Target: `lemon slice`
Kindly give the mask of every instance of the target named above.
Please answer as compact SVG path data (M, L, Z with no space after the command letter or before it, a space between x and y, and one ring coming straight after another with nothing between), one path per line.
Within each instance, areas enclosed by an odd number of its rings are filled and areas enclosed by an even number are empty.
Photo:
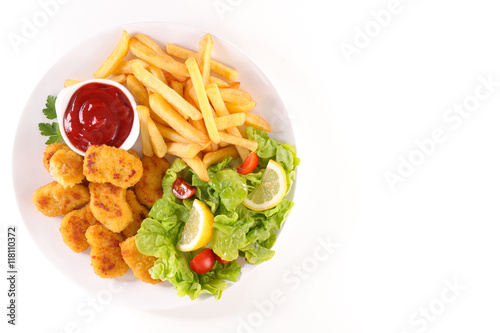
M184 228L182 231L181 237L176 246L179 250L184 252L193 251L206 245L210 241L212 234L214 217L210 209L202 202L196 199L195 199L192 206L189 217L185 224Z
M243 204L248 208L255 211L261 211L273 208L281 202L287 191L287 186L286 173L282 166L277 162L273 160L269 160L268 164L264 172L261 183L244 199Z

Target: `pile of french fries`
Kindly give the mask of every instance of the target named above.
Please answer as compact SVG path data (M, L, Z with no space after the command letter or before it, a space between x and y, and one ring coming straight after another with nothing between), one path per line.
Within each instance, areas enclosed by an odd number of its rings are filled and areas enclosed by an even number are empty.
M131 37L125 30L119 43L102 65L92 74L96 78L108 78L125 85L138 102L137 110L140 122L142 153L147 156L155 155L162 158L167 154L181 157L203 181L209 181L207 167L229 157L245 159L249 152L257 149L257 143L246 138L243 126L251 126L270 133L271 127L263 118L249 112L255 107L256 103L248 92L239 89L240 83L235 81L238 71L211 58L213 43L211 35L207 34L200 40L198 50L192 51L173 44L166 44L165 51L147 35L137 34ZM80 82L73 80L66 80L65 87Z

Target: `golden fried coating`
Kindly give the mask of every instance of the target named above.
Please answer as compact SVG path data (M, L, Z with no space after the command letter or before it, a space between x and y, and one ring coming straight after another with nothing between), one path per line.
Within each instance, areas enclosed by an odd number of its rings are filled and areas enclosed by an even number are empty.
M46 169L46 170L50 172L50 163L49 165L50 160L54 154L56 152L62 149L63 150L71 151L70 147L64 143L52 143L54 144L47 145L46 149L43 155L44 155L43 160L43 164Z
M109 183L90 183L89 187L90 193L90 209L95 218L107 228L113 232L119 233L130 224L133 220L132 210L130 208L126 200L126 189L114 185Z
M134 187L135 192L139 201L150 209L155 202L163 196L162 181L166 171L170 166L169 162L163 158L159 158L155 156L151 157L143 156L142 160L143 170L143 174L141 178Z
M128 204L132 211L133 220L124 230L123 228L122 234L124 237L126 239L137 234L137 231L141 226L142 221L148 216L149 210L145 207L138 201L136 196L133 190L129 189L126 193L126 200Z
M129 149L127 152L132 155L139 159L140 159L140 157L138 153L134 150L133 149Z
M71 150L61 149L54 153L49 162L49 172L53 178L65 187L69 186L70 187L80 183L86 178L83 174L83 157Z
M64 242L73 251L78 253L86 250L89 246L85 234L88 227L97 223L99 223L92 214L90 210L89 203L82 208L71 212L65 215L61 222L60 231Z
M123 237L119 233L114 233L102 225L100 224L95 224L87 228L85 235L86 238L91 247L90 255L91 257L91 264L93 267L95 273L102 278L112 278L122 276L128 271L128 267L121 254L120 244L123 240Z
M43 214L51 217L64 215L72 211L79 206L86 204L90 201L89 189L82 185L76 185L72 187L64 187L55 181L39 188L34 192L33 201L37 209Z
M161 280L151 278L149 271L150 268L153 267L156 258L152 256L147 256L139 252L136 246L135 241L135 236L133 236L124 241L120 244L121 252L123 258L127 264L132 270L136 278L142 281L147 283L154 284L161 282Z
M119 187L126 188L133 186L138 182L142 175L143 169L141 160L137 158L133 155L122 149L117 148L104 145L92 145L87 149L84 160L84 167L83 172L89 182L102 183L107 182Z

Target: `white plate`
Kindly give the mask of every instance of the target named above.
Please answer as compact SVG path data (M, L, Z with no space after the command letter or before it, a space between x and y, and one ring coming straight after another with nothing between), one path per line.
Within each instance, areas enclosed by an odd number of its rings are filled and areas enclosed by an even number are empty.
M146 22L117 27L92 37L65 55L49 70L36 87L25 107L16 133L13 161L13 175L18 205L25 224L32 238L39 248L59 270L83 287L103 298L113 297L116 302L131 307L149 309L164 309L180 307L202 301L211 303L214 297L207 295L193 302L187 297L178 297L175 290L170 284L150 285L135 279L130 271L123 277L116 279L103 279L97 276L90 265L89 250L78 254L73 252L63 243L59 230L61 218L49 218L38 212L32 201L32 195L36 189L52 181L51 177L43 166L42 158L47 138L40 135L37 123L48 121L42 112L48 95L57 95L62 88L66 79L84 80L92 78L92 74L109 54L120 39L123 28L131 34L138 33L148 34L162 46L169 42L191 49L197 49L199 40L205 33L185 26L162 22ZM214 41L213 58L238 69L239 73L237 80L241 82L241 89L249 91L258 105L253 112L263 116L273 127L272 137L281 141L295 145L293 133L288 115L276 90L261 70L245 55L231 44L213 36ZM246 278L254 266L244 265L238 284L245 283L249 289L260 284ZM230 284L223 294L231 292ZM293 188L288 197L293 196Z

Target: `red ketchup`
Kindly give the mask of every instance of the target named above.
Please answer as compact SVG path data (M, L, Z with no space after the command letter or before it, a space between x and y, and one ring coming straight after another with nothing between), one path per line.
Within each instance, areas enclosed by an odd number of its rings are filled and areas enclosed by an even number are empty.
M109 146L120 147L127 138L131 131L134 118L133 108L127 96L118 88L111 85L100 83L89 83L76 90L72 96L65 111L63 123L66 134L70 142L78 149L85 152L90 145L94 145L105 144Z

